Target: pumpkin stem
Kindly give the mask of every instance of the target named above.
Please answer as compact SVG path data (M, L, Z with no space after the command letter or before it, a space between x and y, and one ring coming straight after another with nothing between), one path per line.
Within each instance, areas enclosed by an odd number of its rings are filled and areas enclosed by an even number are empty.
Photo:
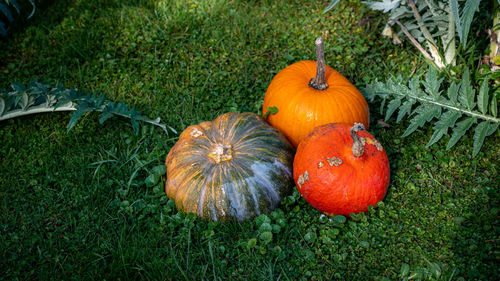
M352 152L355 157L360 157L363 155L364 151L364 144L361 140L359 136L358 137L357 132L365 130L364 124L360 123L354 123L350 130L350 133L353 140Z
M329 87L325 80L326 64L324 56L323 38L319 37L315 40L317 63L317 68L316 77L312 78L309 83L309 86L317 90L324 90L328 88Z
M232 146L230 145L224 145L217 143L214 147L212 152L207 155L218 164L221 162L231 160L233 151L232 150Z

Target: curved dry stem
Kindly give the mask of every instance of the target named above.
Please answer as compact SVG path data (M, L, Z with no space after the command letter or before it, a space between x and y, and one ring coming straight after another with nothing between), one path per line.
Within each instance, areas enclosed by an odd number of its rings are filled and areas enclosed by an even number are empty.
M326 64L324 56L324 52L323 39L319 36L315 41L316 51L317 61L316 59L317 65L316 77L312 78L310 81L309 86L317 90L324 90L328 88L329 87L325 80Z
M365 130L364 124L360 123L354 123L350 130L350 134L353 140L352 152L355 157L360 157L363 155L364 151L364 145L360 138L357 134L357 132Z

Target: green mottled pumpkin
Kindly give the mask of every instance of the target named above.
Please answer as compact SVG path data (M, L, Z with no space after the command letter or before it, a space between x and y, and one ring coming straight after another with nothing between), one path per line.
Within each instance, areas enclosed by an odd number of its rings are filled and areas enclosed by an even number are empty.
M269 125L260 117L253 113L226 113L213 120L190 126L184 130L166 158L167 173L166 192L167 196L174 199L178 209L188 213L194 213L205 219L216 221L225 221L235 219L239 221L269 212L276 208L284 196L289 195L294 185L292 170L294 150L283 134Z

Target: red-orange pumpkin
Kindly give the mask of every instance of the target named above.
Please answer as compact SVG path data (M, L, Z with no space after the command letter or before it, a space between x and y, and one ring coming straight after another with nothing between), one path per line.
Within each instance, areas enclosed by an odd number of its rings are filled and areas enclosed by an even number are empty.
M382 146L371 134L364 130L364 126L358 122L354 126L343 124L328 124L318 127L300 143L295 156L293 170L295 182L299 191L305 200L315 208L328 215L345 215L367 211L369 205L374 205L385 197L390 175L388 158Z
M279 112L268 116L267 121L274 127L282 132L296 148L300 141L308 135L315 127L329 123L347 123L351 125L355 122L363 123L367 129L369 125L369 111L367 102L359 91L341 74L325 64L322 39L318 38L316 42L317 62L308 60L295 63L280 71L273 79L266 92L262 111L265 117L270 107L276 107Z

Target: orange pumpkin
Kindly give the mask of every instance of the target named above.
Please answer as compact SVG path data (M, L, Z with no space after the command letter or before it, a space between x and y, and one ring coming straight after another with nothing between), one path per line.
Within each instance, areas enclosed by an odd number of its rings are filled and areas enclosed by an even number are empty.
M316 42L317 62L308 60L295 63L280 71L273 79L266 92L262 111L264 116L269 115L267 121L274 127L282 132L296 148L301 140L307 136L315 127L329 123L346 123L351 125L356 122L363 123L367 129L369 125L369 111L367 102L357 88L338 72L325 64L322 39L318 38ZM276 107L279 111L274 114L268 114L268 108Z
M318 127L300 143L295 156L293 169L294 177L297 187L303 198L315 208L328 215L345 215L367 211L369 205L374 205L384 198L388 187L390 174L388 158L382 146L372 135L365 131L362 123L357 123L353 126L345 124L328 124Z

